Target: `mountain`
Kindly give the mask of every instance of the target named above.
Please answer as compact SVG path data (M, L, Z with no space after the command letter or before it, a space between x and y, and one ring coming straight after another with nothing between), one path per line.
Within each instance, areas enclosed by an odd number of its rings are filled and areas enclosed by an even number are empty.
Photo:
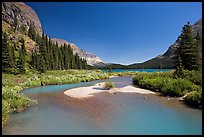
M42 33L42 29L40 21L37 15L33 9L24 3L22 2L2 2L2 21L4 21L10 25L11 26L16 28L13 29L17 29L14 31L18 31L22 29L26 29L27 32L31 23L32 23L34 27L36 32L41 35ZM15 22L16 20L16 24L15 26Z
M51 38L52 41L57 42L58 42L59 45L63 45L64 43L68 45L69 44L73 50L74 55L75 54L77 53L81 58L85 58L87 60L87 64L89 65L96 66L100 65L100 66L106 63L102 61L99 57L94 54L91 53L79 48L79 47L74 44L62 39L56 38Z
M160 68L158 67L167 68L174 68L174 62L173 57L176 50L176 48L178 45L178 44L180 41L179 36L176 41L171 45L170 46L166 52L165 53L154 58L146 61L142 63L137 63L129 65L128 68ZM196 36L197 32L201 33L202 35L202 19L199 19L199 20L195 22L192 26L194 38ZM199 54L201 59L202 57L202 52L201 49Z
M8 32L9 34L9 38L13 41L18 41L19 38L22 37L25 39L26 48L27 48L29 53L31 53L32 49L36 47L36 43L28 37L26 33L24 32L28 32L28 30L31 24L33 25L34 29L37 33L37 34L42 35L43 29L41 25L40 21L35 11L30 7L24 3L22 2L2 2L2 30ZM99 57L94 54L91 53L81 49L77 46L74 44L62 39L58 38L52 38L51 40L54 42L58 42L60 46L61 45L65 43L70 45L73 50L74 54L78 53L79 57L84 58L87 60L87 65L91 65L106 64Z

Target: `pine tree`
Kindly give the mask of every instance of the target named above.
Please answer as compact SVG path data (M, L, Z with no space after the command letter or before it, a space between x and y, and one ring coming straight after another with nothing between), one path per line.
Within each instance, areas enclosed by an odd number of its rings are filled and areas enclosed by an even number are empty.
M3 33L2 36L3 36L2 41L2 70L3 72L7 72L10 67L11 67L10 62L9 50L8 43L8 37L6 33L2 32Z
M81 59L82 63L82 69L87 69L87 62L85 58L83 58Z
M86 59L84 59L84 69L88 69L88 67Z
M63 52L64 56L64 68L67 69L69 68L69 64L68 51L68 47L65 43L64 46L64 51L63 49L64 53Z
M47 34L45 37L45 56L46 64L46 68L49 70L51 70L51 56L50 47L48 39L48 38Z
M15 68L16 66L15 62L16 63L15 49L15 46L14 48L15 43L13 46L10 47L10 53L9 51L10 55L11 61L10 59L11 68Z
M76 65L75 68L78 69L79 69L80 66L79 61L79 57L77 53L76 53L74 57L75 65Z
M46 50L46 44L45 46L46 42L45 43L46 39L44 34L44 30L42 34L42 39L40 44L39 47L39 52L42 57L42 59L40 56L40 60L44 60L42 61L44 62L43 69L47 70L47 62L46 58L47 60L46 55L47 55Z
M82 59L80 57L79 62L79 69L82 69Z
M28 31L28 35L32 40L36 41L36 33L34 27L34 25L31 21Z
M37 58L37 51L35 50L33 50L31 54L31 65L34 69L38 69L38 63L39 65Z
M39 44L41 43L41 39L42 39L37 33L36 38L36 43Z
M183 70L184 70L182 65L182 61L180 57L180 55L178 55L178 64L176 68L176 72L175 70L174 75L179 76L177 77L182 77L183 75Z
M18 19L16 15L14 19L14 25L13 23L14 28L14 32L18 31L17 30L18 24Z
M60 55L61 55L60 59L61 65L61 69L64 70L64 54L63 50L64 52L63 48L64 49L62 45L60 48Z
M176 67L178 67L179 63L179 58L178 58L179 56L182 61L182 64L183 68L188 70L192 70L196 68L196 62L195 43L192 32L192 27L188 21L187 25L183 25L185 26L183 27L181 36L179 37L180 41L180 42L175 53L176 55Z
M45 60L42 54L39 54L39 66L38 70L41 74L42 73L46 72L46 69Z
M53 51L52 49L53 53L53 68L54 70L58 70L59 68L58 64L59 60L58 55L59 57L58 52L58 44L56 41L56 44L53 44Z
M25 67L26 59L25 61L26 52L24 39L21 39L22 43L21 48L19 50L19 54L18 65L17 66L20 74L21 72L21 74L25 73Z
M196 38L196 66L197 70L201 70L202 68L202 38L201 33L197 33Z

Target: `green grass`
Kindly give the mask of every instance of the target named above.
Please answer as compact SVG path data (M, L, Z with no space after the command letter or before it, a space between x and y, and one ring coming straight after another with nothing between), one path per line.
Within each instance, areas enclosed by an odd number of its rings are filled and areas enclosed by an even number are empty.
M64 84L77 83L81 82L85 82L102 79L107 79L109 75L99 70L57 70L55 71L49 71L45 73L41 74L31 71L23 75L6 74L2 74L2 126L5 125L6 121L8 121L10 112L11 113L20 112L28 107L33 104L36 104L37 102L36 100L30 99L24 95L19 92L23 90L24 89L34 87L41 86L41 81L43 85Z

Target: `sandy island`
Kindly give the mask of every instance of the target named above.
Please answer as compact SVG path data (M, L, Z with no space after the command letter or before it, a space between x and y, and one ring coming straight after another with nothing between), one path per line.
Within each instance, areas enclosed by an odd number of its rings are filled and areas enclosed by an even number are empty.
M93 94L104 92L113 94L117 94L117 92L127 93L131 93L148 94L156 94L155 92L148 90L139 88L129 85L122 88L113 88L108 90L104 88L105 82L101 82L103 83L98 83L93 86L83 87L76 88L70 89L65 91L64 94L71 97L80 99L85 98L92 97L95 95Z

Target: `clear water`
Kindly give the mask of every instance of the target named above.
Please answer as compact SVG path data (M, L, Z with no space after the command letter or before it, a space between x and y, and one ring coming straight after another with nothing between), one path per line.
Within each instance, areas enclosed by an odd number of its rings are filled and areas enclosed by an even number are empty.
M174 69L112 69L112 72L164 72L169 71ZM104 72L109 72L109 70L107 69L103 69Z
M202 135L202 110L190 108L175 99L167 100L167 98L154 95L145 95L148 99L144 99L144 95L131 93L127 93L109 94L105 93L97 94L95 97L87 99L77 100L64 95L63 91L70 88L92 85L100 81L95 81L93 82L89 82L76 84L39 87L25 90L24 93L31 97L39 100L39 104L31 107L23 112L11 115L10 121L3 129L2 134L49 134L57 134L64 135L62 134L76 135L84 134L95 135L93 134L129 135L133 134L140 135L146 135L151 134L158 135L162 134L169 135ZM131 84L131 77L117 77L110 79L115 83L117 87L122 87Z

